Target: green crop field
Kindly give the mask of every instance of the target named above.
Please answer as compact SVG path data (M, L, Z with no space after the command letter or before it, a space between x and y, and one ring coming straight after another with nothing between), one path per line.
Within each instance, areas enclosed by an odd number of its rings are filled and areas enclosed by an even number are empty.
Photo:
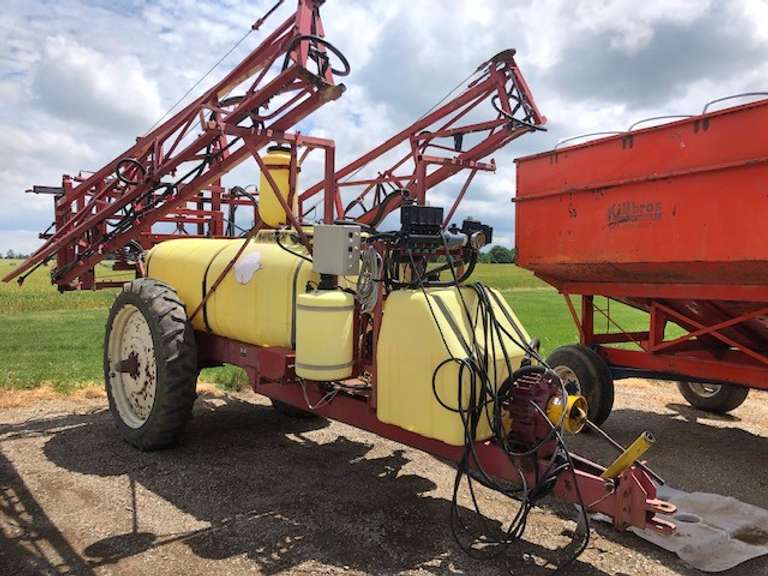
M23 287L0 283L0 390L11 388L32 388L46 383L63 392L102 380L102 349L104 325L115 291L75 292L60 294L50 285L47 268L41 268L28 278ZM472 280L483 282L500 290L510 303L531 335L541 338L543 350L547 353L558 346L576 341L576 331L562 297L527 271L509 264L480 264ZM238 387L244 383L243 374L236 368L226 367L204 371L201 379L227 387ZM611 316L626 329L642 329L643 313L612 303ZM18 265L17 261L0 260L0 276L4 276ZM105 278L114 275L106 264L97 269L99 277Z

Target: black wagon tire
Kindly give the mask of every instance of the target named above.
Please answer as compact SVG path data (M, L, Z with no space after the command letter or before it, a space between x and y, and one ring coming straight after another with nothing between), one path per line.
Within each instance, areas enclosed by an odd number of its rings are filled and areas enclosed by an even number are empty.
M284 416L301 419L313 419L320 417L315 413L297 408L278 400L271 399L272 405L276 412Z
M724 384L703 384L684 381L677 384L680 392L687 402L695 408L708 412L720 414L725 414L739 407L748 397L749 389L741 386Z
M598 425L602 424L610 415L614 401L614 382L607 364L594 350L579 344L559 347L551 353L547 360L549 365L563 381L569 394L580 394L586 398L588 405L588 416L591 421Z
M138 449L147 451L169 447L178 441L190 418L196 397L196 385L198 373L197 353L193 330L187 317L184 305L173 288L158 281L144 278L127 283L112 305L107 321L104 345L104 364L105 384L110 410L122 437Z

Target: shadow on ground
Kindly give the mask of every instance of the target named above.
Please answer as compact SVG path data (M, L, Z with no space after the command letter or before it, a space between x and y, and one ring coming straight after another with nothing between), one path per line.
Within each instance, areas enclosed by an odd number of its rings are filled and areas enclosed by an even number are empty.
M648 464L672 486L690 492L708 492L730 496L763 508L768 508L768 477L764 472L768 467L768 438L751 432L739 426L741 419L732 415L719 415L700 411L686 404L668 403L665 407L670 411L662 413L631 409L616 409L602 427L615 439L626 447L644 431L651 431L656 438L656 443L646 455ZM680 574L704 574L686 566L674 556L629 534L617 532L607 524L595 522L593 526L600 535L607 539L638 550L658 560ZM617 451L593 432L570 438L569 447L576 452L606 465L617 456ZM768 558L759 557L720 574L731 576L768 574Z
M28 489L25 483L7 458L0 452L0 516L3 520L4 530L0 530L0 566L4 574L67 574L88 575L93 573L86 559L80 556L63 536Z
M674 487L689 491L711 492L730 496L763 508L768 508L768 477L764 472L768 467L768 438L750 432L739 426L739 418L705 413L683 404L672 403L665 405L671 412L657 413L630 409L614 410L603 428L622 444L627 445L645 430L653 432L657 442L648 453L647 458L652 467ZM616 452L594 434L583 434L574 439L571 447L580 453L594 455L604 464L616 456Z
M278 574L308 561L381 575L421 569L431 574L473 574L493 568L508 573L548 574L571 552L525 541L491 564L475 561L459 550L449 531L450 500L428 494L436 487L431 479L402 471L408 460L402 450L394 450L381 457L370 456L371 444L329 434L321 445L308 434L328 427L326 420L299 420L282 417L270 408L233 398L200 401L182 446L161 452L141 453L120 440L107 410L87 415L34 420L21 424L0 426L0 436L6 440L45 436L44 455L57 466L74 473L104 477L128 476L130 482L119 485L135 492L137 485L155 493L181 511L209 525L205 529L179 534L155 534L143 528L141 506L130 533L114 534L84 547L81 558L74 554L66 566L91 569L115 563L157 547L180 541L201 558L216 560L244 555L265 574ZM32 565L24 557L29 541L3 543L3 556L15 557L15 566ZM22 479L12 470L3 470L3 485L13 485L12 492L26 491ZM578 560L569 573L602 576L607 573ZM50 564L46 573L70 573ZM31 500L25 506L41 508ZM87 573L76 568L71 573Z
M37 436L45 437L44 454L52 463L71 472L108 478L126 475L130 481L123 489L135 491L138 484L209 527L187 533L157 535L142 527L142 510L133 519L133 531L86 544L80 555L60 535L7 459L0 462L3 493L2 510L20 525L18 538L6 538L0 546L0 560L15 568L14 573L88 574L90 570L172 543L182 542L195 554L210 561L243 555L265 574L275 574L311 561L340 568L382 575L420 569L433 574L477 574L490 566L466 557L453 541L448 524L450 500L429 494L436 486L432 480L403 470L409 459L397 449L378 457L371 455L372 445L329 433L320 446L314 432L324 433L327 421L286 419L267 407L232 398L214 401L201 399L182 446L171 450L142 454L121 441L106 409L91 414L44 418L0 427L2 441ZM685 419L630 410L617 410L606 427L624 443L645 429L655 430L660 442L653 458L655 467L678 487L728 493L761 506L768 505L749 498L765 482L750 475L747 489L732 485L717 475L708 476L706 461L722 468L737 452L753 456L748 469L768 469L767 440L736 428L715 428L699 418ZM563 551L525 541L504 556L492 561L493 572L519 574L549 574L564 557ZM671 555L626 534L618 534L608 527L598 527L601 536L652 556L679 574L695 574ZM582 437L575 443L584 455L596 450L605 460L613 454L594 437ZM579 560L566 573L603 576L606 572ZM56 550L56 561L41 553L30 559L28 551L41 543ZM765 563L759 559L740 567L752 574ZM551 563L546 569L538 566L542 559ZM694 458L703 465L690 467Z

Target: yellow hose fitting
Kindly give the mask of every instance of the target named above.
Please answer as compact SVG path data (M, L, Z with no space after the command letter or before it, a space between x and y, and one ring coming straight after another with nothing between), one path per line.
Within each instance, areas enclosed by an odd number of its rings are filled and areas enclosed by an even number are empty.
M618 476L636 462L655 442L654 436L649 432L643 432L640 436L615 459L613 463L608 466L601 476L604 479L612 479Z
M573 434L579 433L587 422L588 406L586 399L580 395L568 395L567 398L565 418L563 416L563 400L561 395L553 396L548 404L546 413L548 418L553 425L558 425L562 422L563 431Z

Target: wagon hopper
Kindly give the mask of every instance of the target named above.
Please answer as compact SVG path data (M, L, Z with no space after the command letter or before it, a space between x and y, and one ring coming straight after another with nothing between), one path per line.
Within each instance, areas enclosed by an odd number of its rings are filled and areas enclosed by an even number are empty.
M768 99L706 113L658 126L625 132L574 146L563 147L517 160L516 235L519 264L562 291L578 328L581 344L557 350L554 360L577 390L582 380L592 401L591 416L600 422L609 415L613 396L612 379L639 376L678 381L685 398L697 407L718 412L733 410L745 400L749 388L768 389L768 251L762 238L765 216L768 212L768 132ZM610 312L610 301L617 301L647 313L647 327L641 331L624 329Z

